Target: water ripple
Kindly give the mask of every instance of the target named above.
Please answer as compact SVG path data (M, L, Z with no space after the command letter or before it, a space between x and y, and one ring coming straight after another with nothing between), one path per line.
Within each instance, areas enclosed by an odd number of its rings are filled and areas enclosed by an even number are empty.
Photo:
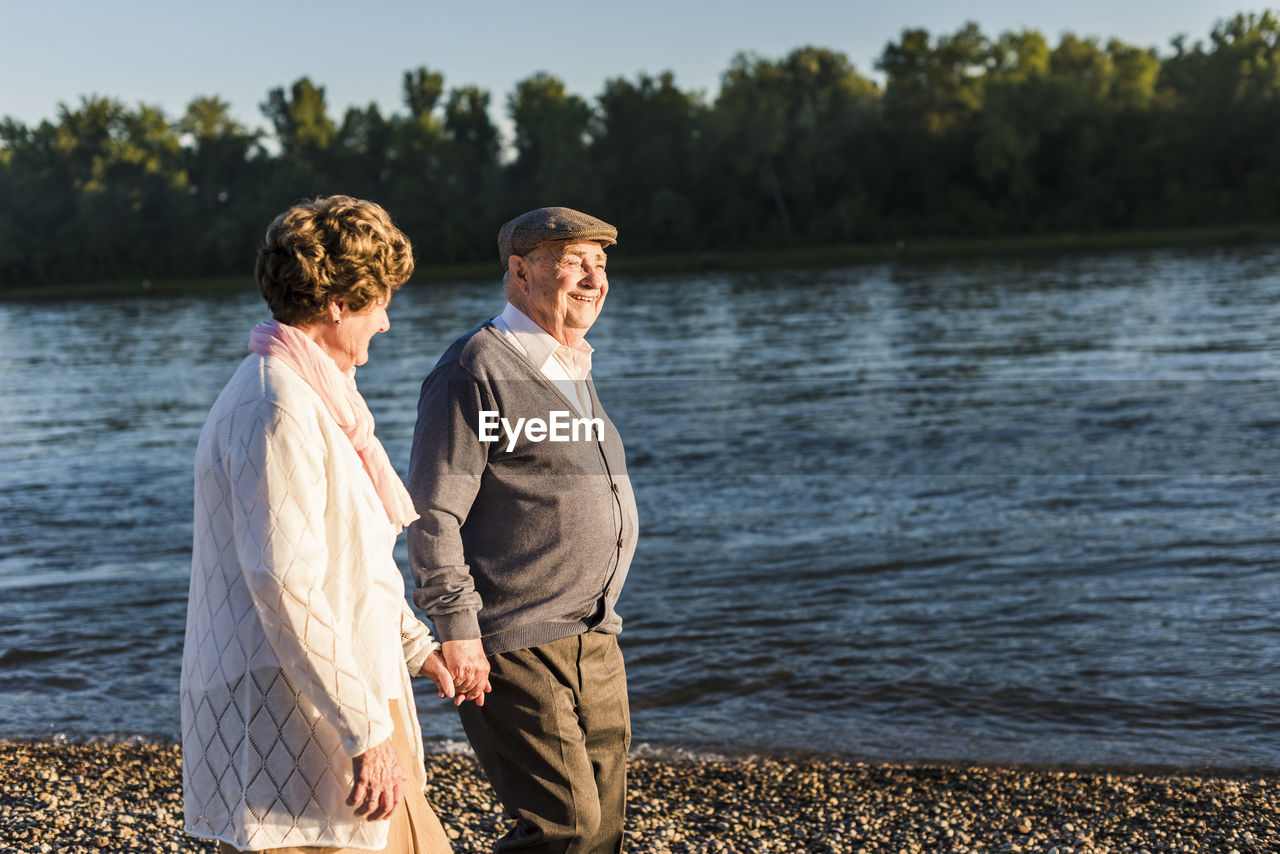
M1280 360L1280 277L1252 249L1080 256L1050 261L892 265L755 275L716 274L615 281L608 312L591 334L599 393L625 434L644 534L621 606L637 743L660 753L826 751L876 758L1280 768L1280 688L1273 666L1279 655ZM190 542L191 458L204 413L244 352L248 328L265 315L250 283L242 296L0 305L0 736L174 736ZM377 338L359 378L393 462L405 470L419 382L452 338L502 307L497 282L411 286L395 298L392 333ZM459 743L456 714L420 685L420 716L429 741Z

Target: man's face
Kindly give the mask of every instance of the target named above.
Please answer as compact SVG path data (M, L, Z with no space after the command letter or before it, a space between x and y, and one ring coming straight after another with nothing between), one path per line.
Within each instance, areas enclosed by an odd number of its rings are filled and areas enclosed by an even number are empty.
M592 241L542 244L525 257L525 274L516 284L525 304L519 307L544 329L563 344L574 344L583 337L599 315L608 290L605 250L599 243Z

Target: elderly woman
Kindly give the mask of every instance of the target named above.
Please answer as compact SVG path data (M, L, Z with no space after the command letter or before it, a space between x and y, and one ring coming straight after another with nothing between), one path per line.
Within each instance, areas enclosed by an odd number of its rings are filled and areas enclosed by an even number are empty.
M371 337L387 330L389 297L410 277L414 266L409 242L378 204L334 195L297 205L272 221L257 259L256 279L274 319L253 328L247 356L216 400L200 436L196 457L193 558L181 686L185 827L193 835L220 840L220 851L368 850L394 852L447 852L450 844L422 794L425 770L409 674L429 675L443 697L455 694L435 641L405 603L403 581L392 554L397 533L417 515L373 428L373 419L354 382L355 367L366 363Z

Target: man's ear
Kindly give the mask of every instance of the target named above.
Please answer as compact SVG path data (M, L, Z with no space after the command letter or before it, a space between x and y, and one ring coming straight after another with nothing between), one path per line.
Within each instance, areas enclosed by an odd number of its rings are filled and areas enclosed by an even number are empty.
M530 265L525 257L512 254L508 259L508 270L510 274L512 282L522 293L527 292L530 272Z

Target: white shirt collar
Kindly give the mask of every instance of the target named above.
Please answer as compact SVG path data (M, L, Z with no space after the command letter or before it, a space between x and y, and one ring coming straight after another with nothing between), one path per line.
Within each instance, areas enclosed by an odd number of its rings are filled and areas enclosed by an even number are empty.
M571 347L562 344L519 309L508 302L501 314L494 321L499 330L508 335L523 348L527 356L539 370L543 370L550 359L560 363L573 379L584 379L590 374L593 349L584 339Z

